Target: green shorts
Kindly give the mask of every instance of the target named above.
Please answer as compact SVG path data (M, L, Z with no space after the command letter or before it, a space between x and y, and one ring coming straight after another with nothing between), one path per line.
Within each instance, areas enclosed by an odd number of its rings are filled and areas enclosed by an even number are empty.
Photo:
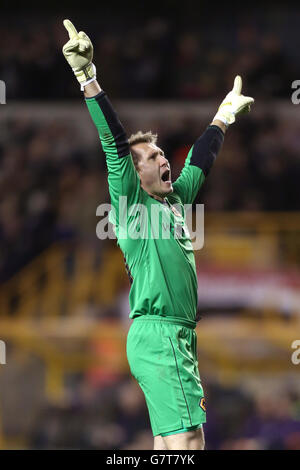
M164 435L187 431L191 429L195 429L206 422L205 401L198 368L197 351L197 337L191 322L183 320L149 315L136 318L131 325L127 339L127 355L132 375L136 378L144 393L149 413L153 435Z

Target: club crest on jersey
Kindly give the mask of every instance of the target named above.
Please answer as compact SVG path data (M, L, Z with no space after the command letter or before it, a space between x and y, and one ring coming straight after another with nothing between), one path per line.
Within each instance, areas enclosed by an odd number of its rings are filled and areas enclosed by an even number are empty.
M206 412L206 407L205 398L202 398L199 403L199 405L203 410L204 411Z

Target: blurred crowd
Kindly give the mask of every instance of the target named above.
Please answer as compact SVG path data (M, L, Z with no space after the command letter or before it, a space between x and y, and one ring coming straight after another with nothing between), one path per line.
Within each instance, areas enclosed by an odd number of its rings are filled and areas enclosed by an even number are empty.
M104 245L99 243L95 232L97 223L96 210L98 205L109 200L105 160L98 140L87 149L79 132L75 130L74 123L62 119L41 123L34 122L29 119L18 118L4 121L1 127L0 158L0 280L5 281L29 261L53 242L65 240L81 240L96 244L100 250ZM210 211L223 210L249 210L284 211L299 210L298 184L300 177L300 161L298 156L300 148L299 131L297 123L266 114L259 118L250 116L241 118L239 123L228 131L222 150L196 201L205 204L205 209ZM179 174L189 149L196 139L204 130L209 121L201 121L194 119L183 120L175 131L167 128L165 122L159 121L159 116L154 130L159 136L158 145L163 148L171 164L173 181ZM124 122L125 128L129 133L137 130L137 124Z
M204 102L221 100L229 89L236 74L242 75L246 93L261 103L260 112L244 116L228 132L221 152L195 203L205 203L205 211L299 211L300 149L300 124L275 111L276 99L290 100L292 80L300 78L300 64L297 50L300 9L273 5L272 10L259 8L225 15L226 6L218 5L218 16L209 6L203 7L201 16L186 4L183 16L181 2L172 2L167 11L133 11L124 4L113 17L107 5L93 13L73 10L71 14L36 16L29 12L17 15L13 12L1 15L0 79L6 82L7 103L23 99L30 112L27 117L16 116L1 120L0 133L0 282L6 281L51 244L60 241L93 245L101 252L106 246L96 238L96 206L109 200L105 160L97 139L87 145L87 139L70 118L60 116L39 121L30 117L31 100L49 100L67 104L67 98L81 100L79 87L60 51L68 38L62 22L68 16L78 28L86 31L93 41L99 81L113 100L171 100ZM19 388L10 368L7 378L12 380L2 391L8 395L4 408L4 430L7 435L18 435L22 420L30 448L151 449L153 441L143 395L133 380L125 374L104 382L94 382L89 373L70 376L65 398L58 403L45 403L43 384L34 382L35 366L25 368L23 358L20 370L33 373L23 377ZM240 384L225 387L213 380L204 380L208 406L205 434L207 449L300 449L300 391L281 379L282 393L259 386L257 390L247 389ZM171 163L173 181L178 177L190 147L204 130L212 117L185 118L172 126L158 115L143 131L158 132L158 143ZM140 129L140 124L128 115L123 122L128 135ZM40 410L37 415L29 408L30 401L38 392L41 396L33 404Z
M167 12L156 8L142 12L138 8L117 7L113 13L105 6L98 7L93 15L73 10L66 13L79 29L83 29L91 37L94 47L94 61L98 69L98 77L103 87L115 98L142 99L175 99L192 100L222 97L232 84L232 79L237 73L243 76L247 92L258 99L279 98L289 98L291 82L299 77L299 61L297 57L297 43L294 39L298 33L299 9L273 5L268 9L260 8L235 11L223 10L219 4L217 16L209 5L202 5L201 13L185 4L184 14L175 1L172 6ZM5 45L0 52L0 79L5 81L7 88L7 99L50 99L73 98L78 96L78 86L61 52L63 44L69 39L63 25L64 13L40 17L25 11L17 15L3 15L0 20L2 41Z
M200 16L187 2L184 16L176 2L167 14L160 9L147 12L120 7L113 19L109 7L101 7L101 15L92 15L72 10L72 19L78 27L86 30L93 40L99 80L112 99L175 99L192 100L221 99L231 86L236 73L242 74L247 94L265 102L265 114L259 118L251 116L243 119L229 131L221 154L197 201L204 202L207 210L299 210L298 183L300 174L299 149L299 126L296 121L287 121L274 113L274 98L290 98L291 84L300 70L294 38L297 32L300 9L275 6L271 9L234 12L223 17L220 5L219 15L211 20L212 8L204 7ZM95 242L95 209L100 202L109 201L104 163L97 146L87 152L72 124L63 120L37 125L27 119L6 120L0 131L0 281L6 280L31 259L54 241L84 235ZM52 12L42 18L28 9L17 16L8 10L0 19L2 43L6 45L0 49L0 79L6 82L7 100L23 100L81 98L77 84L60 50L68 37L61 21L68 13L54 16ZM194 119L184 119L174 132L157 116L153 130L159 134L159 143L172 163L173 179L178 176L189 148L208 123ZM140 128L137 122L124 122L128 134Z
M6 121L1 130L0 153L0 190L1 194L0 215L0 278L3 282L34 257L55 241L70 240L80 237L90 242L96 242L95 229L97 220L95 215L98 204L107 198L108 190L102 169L104 164L100 156L89 152L84 149L82 141L76 134L73 127L62 121L58 123L53 121L39 126L27 119L21 119L14 121Z
M43 449L58 448L116 449L152 449L153 441L148 414L143 395L134 380L124 376L112 385L95 390L85 381L80 382L72 391L65 403L58 406L47 404L35 420L31 437L30 447ZM280 395L263 391L261 386L255 391L245 391L239 386L224 386L209 380L205 387L207 406L207 422L204 426L206 449L223 450L296 450L300 448L300 394L296 387L287 385Z

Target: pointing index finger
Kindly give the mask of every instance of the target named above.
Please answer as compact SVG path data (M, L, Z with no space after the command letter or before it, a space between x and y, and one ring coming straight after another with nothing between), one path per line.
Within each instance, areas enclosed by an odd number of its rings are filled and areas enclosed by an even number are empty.
M242 86L242 80L240 76L239 75L235 77L234 84L232 91L237 94L239 95L241 94Z
M78 33L75 27L70 20L66 19L63 22L64 25L68 32L69 36L70 39L77 38L78 34Z

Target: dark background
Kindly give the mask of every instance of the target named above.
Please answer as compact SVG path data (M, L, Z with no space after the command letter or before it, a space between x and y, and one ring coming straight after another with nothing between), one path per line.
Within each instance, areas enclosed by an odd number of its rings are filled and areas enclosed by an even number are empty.
M205 204L205 247L196 256L200 290L199 307L204 316L197 328L199 367L208 403L208 421L205 427L207 449L300 449L300 415L299 370L291 362L291 342L299 337L299 239L300 123L297 106L291 103L291 83L300 77L299 42L300 7L289 3L229 4L183 1L153 2L87 2L80 5L47 2L18 5L2 1L0 15L0 79L6 83L6 105L0 105L0 338L7 343L7 364L0 367L0 448L54 448L151 449L152 438L143 397L130 376L125 354L126 333L129 327L127 297L129 288L121 256L114 242L96 238L96 206L109 200L105 162L96 133L84 105L79 87L60 50L68 38L62 22L66 17L92 38L98 79L119 112L128 134L140 130L158 132L160 145L171 162L174 179L179 173L189 148L208 125L238 73L243 79L243 93L256 98L250 114L242 117L228 130L223 148L196 202ZM252 286L243 298L242 286ZM219 289L213 276L221 276ZM233 293L228 300L228 285Z

